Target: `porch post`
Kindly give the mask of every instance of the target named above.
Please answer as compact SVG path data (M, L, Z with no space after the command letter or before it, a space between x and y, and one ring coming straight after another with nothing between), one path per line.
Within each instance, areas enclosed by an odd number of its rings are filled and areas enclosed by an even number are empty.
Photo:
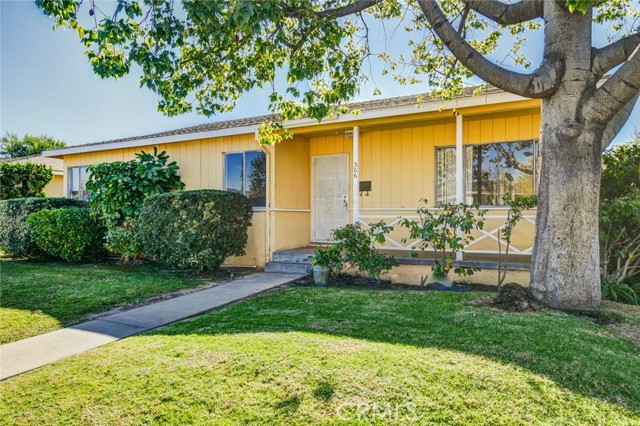
M353 223L355 224L359 222L359 163L358 165L359 157L359 126L353 126L352 149L352 164L353 180L352 199Z
M458 112L454 112L456 119L456 203L465 203L464 166L463 130L463 116ZM463 261L463 253L460 251L456 253L456 261Z

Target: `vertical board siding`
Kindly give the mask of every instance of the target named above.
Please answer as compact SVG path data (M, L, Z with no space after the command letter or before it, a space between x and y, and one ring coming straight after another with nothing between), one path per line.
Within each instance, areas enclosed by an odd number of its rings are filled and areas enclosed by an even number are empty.
M277 209L310 209L310 184L311 180L309 155L310 149L308 139L301 137L294 138L275 145L275 184L277 189L275 195L275 204L273 207Z
M475 144L504 142L535 139L539 138L540 128L540 113L538 109L507 112L499 114L486 114L479 116L465 116L463 119L463 142L466 144Z
M415 208L422 197L433 201L434 187L434 166L435 146L455 144L455 124L451 119L424 126L418 126L390 129L370 130L365 128L361 130L360 147L360 181L371 181L372 189L368 196L364 193L360 195L360 207L363 214L367 214L367 209L394 208ZM341 135L310 137L310 155L326 155L344 153L351 153L351 140Z

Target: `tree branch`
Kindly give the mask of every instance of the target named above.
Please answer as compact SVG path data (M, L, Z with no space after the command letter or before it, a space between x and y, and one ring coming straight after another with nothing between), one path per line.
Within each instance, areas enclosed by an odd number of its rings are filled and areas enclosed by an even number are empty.
M463 2L477 12L494 21L502 25L510 25L517 24L543 17L543 0L522 0L516 3L511 4L507 4L497 0L463 0Z
M315 11L304 8L297 8L293 7L285 10L285 15L288 17L297 18L301 18L313 15L319 18L326 19L333 19L354 14L360 12L377 4L382 2L384 0L358 0L340 7L319 11Z
M628 120L634 108L636 103L640 97L640 92L618 111L608 123L603 133L602 140L602 149L603 151L608 148L611 143L623 127Z
M587 102L584 109L584 113L585 120L592 121L608 126L610 122L616 115L620 111L626 108L631 101L639 95L640 91L640 46L638 46L623 65L595 91L591 98Z
M623 38L602 48L595 48L592 55L592 69L595 74L600 77L612 69L628 60L640 43L640 32L639 32Z
M419 5L434 31L452 53L466 68L490 84L507 91L522 96L532 98L541 98L549 96L557 90L564 72L564 62L558 57L554 55L547 56L539 67L532 74L524 74L507 70L491 62L473 48L453 27L436 2L432 0L418 0Z

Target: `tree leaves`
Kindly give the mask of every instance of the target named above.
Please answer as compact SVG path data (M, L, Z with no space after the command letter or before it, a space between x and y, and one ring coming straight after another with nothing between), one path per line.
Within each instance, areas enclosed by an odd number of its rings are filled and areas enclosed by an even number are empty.
M16 198L35 197L43 197L46 195L44 191L45 186L53 179L53 172L52 167L42 164L37 164L29 162L21 163L10 163L4 162L0 164L0 199L4 200Z
M121 161L91 165L88 169L90 173L86 186L91 191L90 204L94 214L102 219L108 226L115 226L122 225L127 219L134 218L138 216L145 198L152 195L185 188L178 173L179 168L176 162L168 163L169 157L164 150L160 154L155 146L153 154L142 151L136 154L136 160L125 162Z
M40 154L44 151L66 147L65 142L46 135L37 136L28 134L21 138L20 138L14 133L7 132L2 138L0 145L0 157L16 158L30 156Z
M139 65L142 70L140 85L158 93L158 110L169 116L194 111L207 116L230 111L242 95L255 88L271 88L269 108L284 121L306 116L319 120L350 112L343 107L359 93L364 83L371 82L375 86L375 74L389 75L400 84L417 85L434 95L450 98L460 93L473 80L473 74L454 57L434 33L416 1L387 0L367 3L368 8L345 16L326 13L353 3L334 0L317 1L313 0L217 0L177 2L173 0L120 0L112 3L112 11L94 13L93 3L76 0L36 0L45 14L56 19L56 25L74 29L87 47L86 53L95 72L102 77L120 78L128 74L132 65ZM464 39L481 54L490 55L503 48L505 53L495 59L500 65L528 68L531 64L520 48L527 42L527 30L539 30L542 22L534 20L520 24L502 26L467 8L462 0L439 0L439 6ZM585 13L596 4L595 23L611 22L614 31L621 32L639 16L631 0L568 0L565 5L573 12ZM286 136L281 129L267 125L260 137L261 143L276 143ZM387 39L381 48L375 49L369 39L375 29ZM405 31L408 47L394 45L393 32ZM89 6L93 25L81 25L80 10Z

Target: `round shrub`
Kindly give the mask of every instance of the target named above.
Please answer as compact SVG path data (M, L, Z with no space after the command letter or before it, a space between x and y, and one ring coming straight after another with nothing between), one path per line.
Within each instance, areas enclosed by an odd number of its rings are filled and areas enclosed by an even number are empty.
M5 200L0 201L0 249L11 257L20 257L35 256L39 254L36 244L32 241L31 234L31 230L28 222L28 218L31 214L44 209L56 209L68 207L88 207L88 203L83 201L66 198L19 198L15 199Z
M181 191L151 196L145 199L139 222L139 232L143 245L145 254L172 267L187 269L208 270L217 270L229 256L243 255L248 238L247 231L251 224L252 214L252 203L249 198L237 193L215 190L198 190L194 191Z
M28 221L31 227L32 237L38 248L48 255L70 262L99 257L102 252L105 228L97 220L91 217L89 209L80 207L71 207L58 209L47 209L41 210L29 216Z

